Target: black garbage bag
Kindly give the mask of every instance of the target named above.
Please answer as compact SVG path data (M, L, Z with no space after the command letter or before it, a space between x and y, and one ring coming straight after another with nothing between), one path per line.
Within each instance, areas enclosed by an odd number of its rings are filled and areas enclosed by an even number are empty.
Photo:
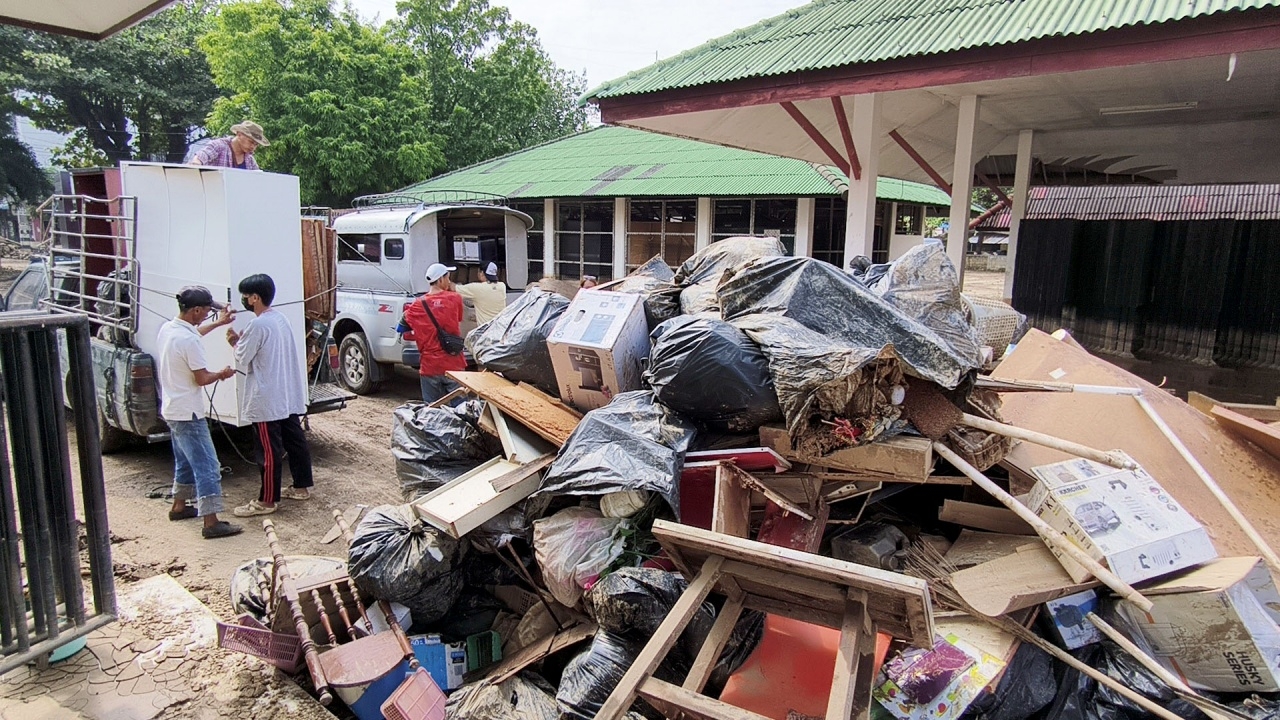
M1104 640L1099 644L1100 650L1092 666L1173 713L1188 720L1207 720L1207 716L1188 702L1180 698L1166 685L1125 651L1110 641ZM1118 717L1133 720L1143 720L1151 715L1135 703L1102 684L1097 684L1094 695L1094 704L1100 708L1113 709Z
M717 295L717 288L724 275L756 259L787 255L786 249L778 238L764 237L733 237L718 241L691 256L675 273L674 283L682 288L679 299L681 313L688 315L707 315L720 316L720 304Z
M645 646L645 641L630 640L604 630L598 630L589 648L570 661L564 670L556 696L561 720L594 720L604 703ZM670 663L663 662L652 675L659 679L676 684L682 683L687 670L683 673L673 670ZM664 716L639 697L630 709L652 720L663 720Z
M360 589L378 599L398 602L410 608L415 624L430 624L444 616L463 590L465 574L462 564L466 554L466 545L420 520L409 505L385 505L370 510L356 528L349 550L348 573Z
M648 366L644 378L663 404L692 419L706 423L715 429L733 432L747 432L780 418L782 414L765 355L742 331L722 321L709 318L683 316L665 322L650 335L653 342Z
M1096 706L1093 699L1097 684L1095 680L1065 663L1055 663L1056 690L1053 703L1045 710L1042 716L1045 720L1122 720L1122 716L1113 708ZM1092 666L1099 653L1098 645L1090 645L1071 653L1078 659Z
M689 258L676 270L673 280L676 284L685 287L706 282L718 283L723 273L760 258L788 255L786 249L779 239L770 237L755 237L745 236L728 238L712 243Z
M955 355L974 368L983 365L980 338L968 318L968 312L961 297L959 276L940 242L928 242L914 247L889 265L888 272L870 287L871 291L890 303L905 314L933 330L947 343Z
M475 328L466 337L466 347L480 366L499 373L512 382L526 382L552 395L558 394L556 379L546 341L569 304L569 300L561 295L532 287L490 321Z
M820 335L840 340L852 347L872 351L877 355L889 350L905 364L905 371L949 389L957 386L975 367L956 355L937 333L902 312L834 266L811 258L774 257L758 260L736 270L720 283L718 295L724 318L729 321L753 314L764 314L790 318Z
M979 694L978 698L966 709L962 718L969 720L1027 720L1054 702L1055 697L1054 658L1029 643L1023 643L1018 648L993 691Z
M674 273L660 256L655 256L619 281L609 286L610 291L642 295L647 324L651 331L663 322L681 314L680 299L681 288L673 282Z
M783 411L793 447L804 454L821 456L841 448L860 445L901 432L904 424L899 406L893 404L895 389L903 385L903 367L891 348L877 349L855 346L835 337L824 336L787 317L759 314L736 317L731 323L758 345L768 360L778 400Z
M407 503L431 491L472 469L493 455L492 439L478 428L478 419L483 407L483 401L469 400L456 407L431 408L416 402L407 403L394 409L391 445L403 497Z
M601 629L628 640L643 644L653 636L687 586L687 582L681 574L653 568L627 567L618 570L600 579L584 597L586 607ZM755 648L763 634L763 614L746 610L738 619L707 684L708 690L714 692L722 689L730 674L740 666ZM664 661L672 672L686 674L707 638L717 616L716 608L711 602L704 602Z
M663 496L678 515L679 511L678 479L684 462L684 456L695 436L695 427L676 412L658 402L652 391L632 391L617 395L608 405L588 412L569 437L545 475L535 496L550 495L597 496L624 490L650 490Z
M1280 697L1273 693L1265 696L1254 694L1245 696L1225 704L1232 709L1254 720L1280 720Z
M558 720L560 713L554 697L555 689L539 676L527 671L496 684L483 680L463 686L449 696L446 706L446 720Z
M860 255L855 257L850 261L848 270L852 277L865 286L870 286L874 284L888 272L890 266L888 263L874 264L869 257Z

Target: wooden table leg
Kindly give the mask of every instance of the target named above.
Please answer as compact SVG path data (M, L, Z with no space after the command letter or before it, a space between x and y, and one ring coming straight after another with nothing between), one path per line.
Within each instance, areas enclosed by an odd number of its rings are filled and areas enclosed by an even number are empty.
M655 671L699 609L702 603L714 587L721 574L724 558L720 556L710 556L704 562L697 575L690 583L644 648L597 713L597 720L617 720L625 714L635 699L640 684Z
M867 592L850 588L847 592L844 617L826 716L826 720L845 720L869 717L871 682L871 669L874 653L874 634L867 609Z
M730 638L743 609L745 597L740 595L737 599L731 598L727 600L702 646L682 687L696 693L701 693L715 667L721 653Z

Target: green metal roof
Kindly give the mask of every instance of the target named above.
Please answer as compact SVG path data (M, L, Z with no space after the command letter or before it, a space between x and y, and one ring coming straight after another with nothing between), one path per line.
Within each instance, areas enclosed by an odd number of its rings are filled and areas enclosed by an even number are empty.
M1280 0L820 0L727 35L595 88L585 98L605 98L851 65L872 63L911 56L941 54L965 49L1008 44L1049 37L1087 34L1137 25L1161 23L1226 12L1280 6Z
M510 198L618 197L751 196L837 196L847 185L847 178L836 169L824 166L822 172L807 162L616 126L603 126L447 173L396 192L407 195L444 190L492 193ZM878 178L877 195L883 200L947 206L950 196L935 187L898 179Z

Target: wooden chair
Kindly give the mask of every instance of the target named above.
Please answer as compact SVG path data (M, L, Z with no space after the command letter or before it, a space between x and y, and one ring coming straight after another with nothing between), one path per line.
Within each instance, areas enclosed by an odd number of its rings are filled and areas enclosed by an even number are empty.
M766 720L761 716L700 694L744 607L839 629L841 637L826 718L830 720L869 716L874 646L877 629L924 647L932 647L934 630L927 584L921 579L660 520L654 523L653 533L676 566L691 582L598 713L599 720L621 719L638 694L669 717ZM714 592L728 598L681 687L651 677L708 595Z

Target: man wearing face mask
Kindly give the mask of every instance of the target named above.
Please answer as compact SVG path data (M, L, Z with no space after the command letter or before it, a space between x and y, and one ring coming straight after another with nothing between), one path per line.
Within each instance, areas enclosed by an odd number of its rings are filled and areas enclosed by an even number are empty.
M299 417L306 412L306 381L299 361L293 329L285 316L271 307L275 294L275 286L271 276L257 273L242 280L238 287L244 307L256 315L242 334L227 329L227 340L235 349L235 370L245 373L245 382L239 397L241 419L252 422L256 454L262 480L259 498L234 509L235 516L246 517L275 513L279 497L306 501L314 484L310 451ZM287 458L293 485L281 492L283 461Z
M214 373L208 369L201 337L216 328L232 323L234 311L214 301L209 289L198 286L187 286L176 295L180 314L176 318L165 323L158 332L157 376L161 392L161 414L169 426L175 463L172 506L167 517L172 521L201 517L204 523L202 534L205 539L227 537L243 532L240 526L219 520L217 513L223 510L220 464L210 434L201 388L234 375L230 366ZM213 308L221 311L214 323L202 326ZM197 501L194 507L188 506L188 499Z

